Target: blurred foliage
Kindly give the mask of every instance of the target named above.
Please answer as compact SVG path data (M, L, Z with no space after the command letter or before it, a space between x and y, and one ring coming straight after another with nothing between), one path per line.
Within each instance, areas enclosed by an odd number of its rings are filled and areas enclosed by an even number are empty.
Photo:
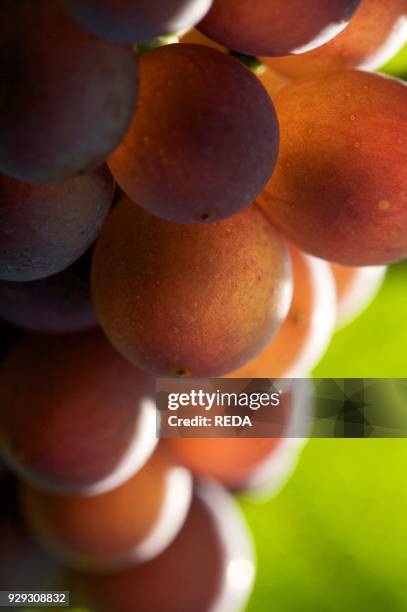
M294 476L276 498L263 505L243 501L242 506L253 531L258 559L258 570L256 586L248 608L249 612L360 612L405 612L407 608L407 523L405 509L407 498L407 446L405 440L312 439L307 445Z
M380 72L399 77L403 78L407 78L407 43L399 53L394 56L390 61L381 68Z
M388 272L383 286L371 306L359 317L349 325L336 333L326 354L314 372L315 377L407 377L407 264L403 263L391 267Z

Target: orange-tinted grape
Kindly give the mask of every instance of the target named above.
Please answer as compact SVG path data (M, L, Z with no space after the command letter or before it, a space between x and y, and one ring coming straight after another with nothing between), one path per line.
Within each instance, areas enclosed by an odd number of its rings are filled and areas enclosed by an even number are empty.
M407 256L407 176L404 170L407 162L407 86L400 81L382 76L353 70L305 78L282 89L275 99L282 130L281 150L275 173L259 201L273 222L290 240L309 253L337 263L359 266L381 264L399 260Z
M336 295L334 279L329 264L321 260L308 256L291 246L290 251L292 262L294 291L290 310L279 331L263 351L242 367L227 376L234 378L251 378L306 377L322 356L331 338L336 323Z
M117 42L130 42L145 41L160 36L177 32L191 27L203 18L211 5L212 0L63 0L65 8L85 27L105 38Z
M362 0L360 5L350 23L339 35L319 48L297 56L290 56L278 58L264 58L265 62L275 71L292 78L297 78L312 72L329 72L349 68L360 68L372 70L380 67L397 53L406 40L407 34L407 0Z
M119 143L127 129L135 109L137 93L137 58L130 47L109 43L84 30L53 0L2 0L0 10L0 69L4 85L0 97L0 170L26 181L43 182L69 178L100 165Z
M203 45L175 44L159 48L142 56L140 62L140 96L133 122L125 138L110 159L109 165L118 183L131 199L150 212L166 219L180 223L194 223L219 220L228 217L252 201L260 192L272 174L278 152L279 130L273 105L266 91L254 74L236 59Z
M103 230L94 252L92 280L94 303L101 324L116 348L132 362L163 376L180 375L215 376L239 367L267 343L287 313L291 296L291 276L288 256L282 240L259 208L253 205L227 220L206 225L179 225L167 222L146 212L125 198L114 210Z
M38 184L25 182L0 174L0 195L2 204L0 208L0 279L11 281L29 281L48 277L65 269L81 256L91 245L97 237L110 209L114 192L114 182L108 169L105 165L95 170L76 178L54 183Z
M385 266L351 267L343 266L336 264L332 264L332 269L336 285L338 305L338 315L337 322L338 326L343 326L349 323L361 313L370 303L377 293L383 282L387 268Z
M138 370L117 354L99 331L63 337L53 336L23 336L13 347L2 365L0 373L0 431L2 450L11 467L28 480L54 491L94 494L113 488L128 478L147 460L156 443L155 424L154 381L144 373Z
M60 273L47 278L29 282L0 282L0 316L20 328L30 331L46 333L70 333L91 328L97 325L96 315L90 297L90 251L68 268Z
M207 612L212 609L221 612L238 612L244 608L252 587L255 568L250 537L236 504L224 491L213 485L204 485L194 497L184 526L176 539L160 556L149 562L109 575L96 576L72 575L70 580L72 592L81 591L83 602L96 612L111 612L116 609L122 612L158 612L164 610L168 612Z
M245 54L271 56L287 55L291 53L300 53L323 44L335 36L346 26L360 3L360 0L292 0L288 2L283 0L234 0L214 0L213 5L208 14L198 26L204 34L226 47Z
M192 489L192 481L188 471L174 463L169 453L159 446L147 463L129 480L117 488L101 495L89 497L64 497L36 489L28 484L22 484L21 495L22 511L27 524L35 537L51 554L65 563L91 572L120 567L136 561L146 561L160 554L170 543L182 527L190 505Z

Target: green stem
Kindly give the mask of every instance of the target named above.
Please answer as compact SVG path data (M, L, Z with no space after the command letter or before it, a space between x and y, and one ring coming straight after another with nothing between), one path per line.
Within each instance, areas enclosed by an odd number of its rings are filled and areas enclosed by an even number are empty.
M244 64L253 72L258 75L263 74L268 68L263 64L259 58L234 51L230 50L229 53L232 57L234 57L238 59Z

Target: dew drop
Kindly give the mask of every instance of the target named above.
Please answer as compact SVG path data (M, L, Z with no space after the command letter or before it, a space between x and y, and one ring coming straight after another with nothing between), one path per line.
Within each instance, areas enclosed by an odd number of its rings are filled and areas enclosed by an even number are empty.
M390 207L390 203L389 201L385 199L378 202L378 208L381 210L386 210Z

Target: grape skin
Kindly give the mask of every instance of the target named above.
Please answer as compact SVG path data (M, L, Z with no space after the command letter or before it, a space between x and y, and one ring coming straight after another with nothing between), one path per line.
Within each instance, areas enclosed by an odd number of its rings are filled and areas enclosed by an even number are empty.
M407 37L407 0L363 0L360 5L350 23L339 35L319 48L297 56L291 56L272 58L263 58L264 62L277 72L290 78L300 78L306 74L324 72L331 72L348 68L358 68L366 70L374 70L379 68L395 55L405 42Z
M198 27L205 35L228 48L248 55L278 56L304 52L322 45L343 30L360 4L360 0L292 0L288 2L284 0L249 0L214 0L212 8Z
M193 497L191 507L182 530L170 546L158 557L147 563L131 567L124 571L96 576L87 576L77 573L70 573L68 583L72 592L80 594L82 601L92 609L102 612L117 610L121 612L148 612L165 610L169 612L206 612L211 609L220 612L236 612L244 609L253 584L254 570L253 551L247 527L234 499L218 486L211 483L199 483ZM242 575L237 574L238 581L230 580L230 574L237 566L243 569Z
M219 375L238 367L263 347L276 331L287 313L291 297L291 276L288 255L282 240L257 206L252 206L224 221L205 225L176 225L152 216L125 198L114 210L103 230L97 244L93 261L92 280L93 299L101 325L116 348L132 362L161 376L191 375L200 376Z
M34 182L48 182L70 178L100 165L119 143L128 128L136 106L138 73L136 56L131 47L109 43L87 32L65 13L58 2L51 0L2 0L0 8L0 70L3 82L8 84L0 92L0 170L22 180Z
M73 16L85 27L97 34L115 42L128 43L147 41L156 37L174 33L191 27L202 19L212 4L212 0L64 0L64 5L68 12Z
M118 355L99 331L61 336L24 335L14 344L2 364L0 372L0 439L2 452L13 470L36 485L58 493L92 495L111 489L130 477L148 458L155 446L154 380L145 373L138 370Z
M170 454L159 445L149 461L125 483L103 494L88 497L74 496L65 497L40 490L27 483L23 483L20 490L21 508L27 527L53 557L61 561L67 566L92 573L120 569L138 562L145 562L157 556L170 545L182 527L190 506L192 494L192 480L187 470L175 464Z
M0 315L6 320L20 328L25 330L44 333L70 333L87 329L97 326L97 320L90 296L90 253L87 253L70 267L58 274L42 279L30 282L0 282Z
M279 230L304 251L336 263L355 266L380 265L403 259L407 254L407 177L405 171L407 160L407 87L402 81L351 69L327 75L311 75L282 89L276 97L275 102L282 131L280 156L274 175L258 201Z
M334 331L336 319L336 294L334 278L330 266L327 262L309 256L290 245L289 249L292 263L294 288L290 311L276 335L266 347L247 364L227 375L231 378L282 377L287 378L308 376L325 351Z
M0 279L8 281L31 281L48 277L62 271L82 256L95 240L110 210L114 193L114 182L108 169L105 165L84 175L55 183L40 184L25 182L0 174L0 191L2 204L0 208Z
M140 60L140 96L133 122L125 138L109 160L110 169L120 186L133 201L153 214L177 223L206 223L229 217L248 204L260 193L272 174L278 153L279 129L272 101L258 79L239 61L208 47L192 44L174 44L157 49L143 55Z

